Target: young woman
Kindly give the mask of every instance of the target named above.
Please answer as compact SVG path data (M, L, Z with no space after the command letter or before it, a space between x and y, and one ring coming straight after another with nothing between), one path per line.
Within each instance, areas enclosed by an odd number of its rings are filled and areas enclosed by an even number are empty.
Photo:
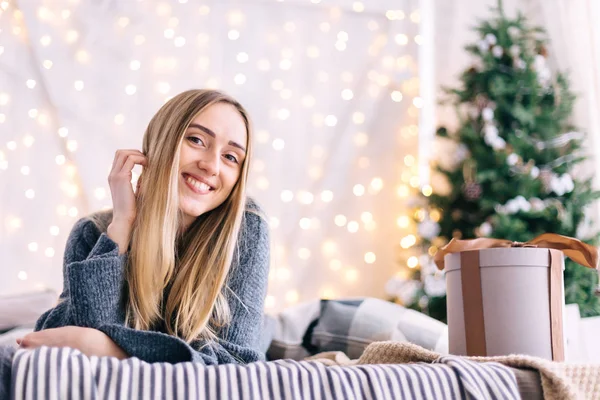
M193 361L211 364L252 362L265 358L258 349L262 325L263 307L267 284L269 257L268 226L258 206L245 196L252 144L252 132L248 115L242 106L229 96L213 90L190 90L176 96L165 104L151 120L143 138L143 150L117 150L109 177L113 209L78 221L68 239L64 257L64 288L56 307L43 314L36 324L36 331L18 340L21 347L34 348L42 345L75 348L90 356L136 357L149 362L163 361L170 362ZM135 194L131 184L132 170L136 164L142 165L143 169Z

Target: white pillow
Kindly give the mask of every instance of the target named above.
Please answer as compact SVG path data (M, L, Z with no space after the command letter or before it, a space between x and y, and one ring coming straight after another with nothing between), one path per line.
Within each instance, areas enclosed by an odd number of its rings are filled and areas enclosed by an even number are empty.
M0 296L0 330L10 329L16 327L33 327L38 318L46 311L56 305L58 295L53 290L47 289L48 290L39 291L16 295Z

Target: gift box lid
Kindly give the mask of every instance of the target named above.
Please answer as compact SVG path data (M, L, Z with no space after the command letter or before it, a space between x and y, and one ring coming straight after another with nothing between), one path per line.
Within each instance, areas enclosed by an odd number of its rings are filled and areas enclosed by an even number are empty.
M479 260L480 268L489 267L512 267L517 266L550 267L549 256L549 249L545 248L521 247L513 247L509 248L493 248L467 251L462 253L475 252L479 252ZM460 269L461 265L460 260L460 253L446 254L444 258L445 266L445 271L448 272Z

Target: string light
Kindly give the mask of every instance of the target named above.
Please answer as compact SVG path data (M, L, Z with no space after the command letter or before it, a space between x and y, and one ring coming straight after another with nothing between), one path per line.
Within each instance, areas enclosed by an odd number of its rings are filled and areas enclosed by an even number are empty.
M340 214L335 216L334 221L337 226L342 227L346 225L347 221L346 217L345 216Z
M347 230L351 233L355 233L358 231L359 227L359 226L358 222L354 221L350 221L347 225Z

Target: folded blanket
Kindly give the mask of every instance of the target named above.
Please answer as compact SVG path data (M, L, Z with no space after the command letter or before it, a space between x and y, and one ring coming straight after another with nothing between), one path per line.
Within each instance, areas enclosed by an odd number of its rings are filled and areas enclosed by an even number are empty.
M544 399L557 400L600 399L600 364L574 364L554 362L535 357L519 355L509 355L511 356L488 357L460 357L466 360L482 363L493 362L516 368L530 368L538 371L541 377ZM421 362L433 363L444 357L439 354L409 343L385 342L377 342L368 346L362 356L354 364L360 365L365 364L390 364Z

